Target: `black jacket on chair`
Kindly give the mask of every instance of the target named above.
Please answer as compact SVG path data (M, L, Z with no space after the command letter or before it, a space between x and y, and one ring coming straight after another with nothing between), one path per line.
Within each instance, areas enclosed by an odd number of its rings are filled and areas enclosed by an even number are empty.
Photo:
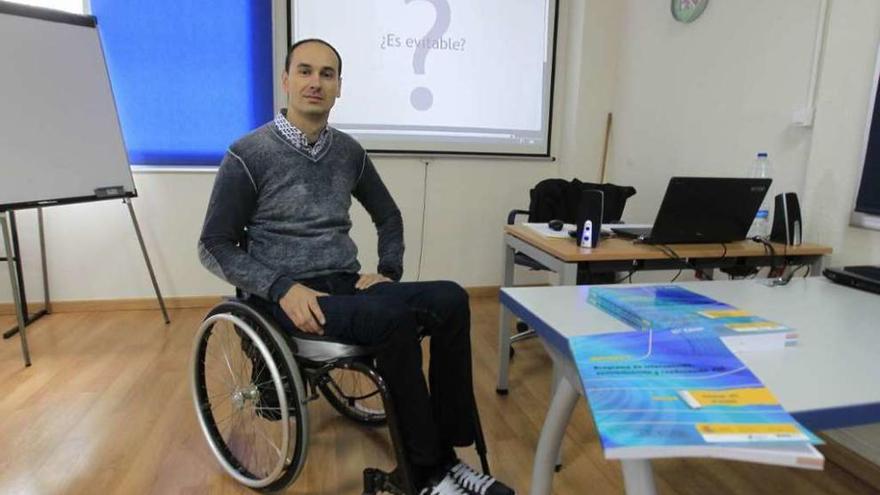
M562 179L545 179L537 184L530 192L529 222L547 222L554 219L562 220L566 223L576 224L578 220L576 216L582 191L600 189L604 195L603 223L609 223L618 222L621 218L627 199L636 193L636 188L629 186L620 186L608 183L601 184L582 182L577 179L570 181Z

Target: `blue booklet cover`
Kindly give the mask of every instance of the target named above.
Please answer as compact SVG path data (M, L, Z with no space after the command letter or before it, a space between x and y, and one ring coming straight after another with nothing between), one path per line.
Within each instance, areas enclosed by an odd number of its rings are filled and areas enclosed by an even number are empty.
M569 343L607 457L620 459L699 455L814 468L821 468L822 456L810 445L823 443L790 416L761 382L710 330L699 328L614 333L574 337Z
M791 328L675 285L624 287L599 287L590 289L588 299L590 303L636 328L649 329L698 327L711 328L720 337L731 337L730 341L738 344L736 348L748 348L750 339L755 342L750 347L759 348L781 347L796 342L797 335ZM757 339L739 338L768 334L776 334Z

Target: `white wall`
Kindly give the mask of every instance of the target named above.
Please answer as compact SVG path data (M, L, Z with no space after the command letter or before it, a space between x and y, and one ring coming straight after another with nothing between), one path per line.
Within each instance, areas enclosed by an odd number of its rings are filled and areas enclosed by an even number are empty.
M635 185L639 193L628 202L626 217L638 221L652 221L670 175L744 175L756 151L769 151L775 167L774 181L778 190L799 192L803 208L806 240L831 245L835 251L830 263L880 263L880 233L847 226L861 169L863 139L880 29L880 2L869 0L829 0L828 19L813 128L792 125L792 113L806 103L820 0L747 0L712 2L699 20L689 25L676 22L669 15L667 2L622 1L623 8L609 177L612 182Z
M501 227L510 208L528 206L528 189L544 177L577 176L589 181L597 178L605 118L613 88L613 51L620 11L609 2L561 0L552 150L558 161L479 160L434 158L427 167L427 188L424 164L416 158L376 158L376 165L402 211L405 225L405 279L414 280L420 270L422 279L448 278L467 286L499 285L502 275ZM119 201L48 208L46 214L50 286L53 300L74 300L151 297L152 290L126 209ZM162 173L137 171L134 175L139 194L134 204L164 296L192 296L228 294L231 289L204 270L196 258L195 246L214 176L212 172ZM29 300L42 300L34 213L25 211L19 215ZM353 211L355 237L365 270L376 269L375 232L366 213L358 205ZM0 302L12 301L5 271L0 276ZM424 249L419 270L419 250L424 240ZM423 201L426 230L422 239Z
M861 174L864 135L878 44L880 40L880 3L873 0L838 0L831 2L826 50L819 85L817 111L806 181L806 197L810 200L805 213L806 227L813 238L832 245L836 251L832 257L833 264L880 264L880 232L848 226Z
M640 222L652 221L671 175L744 176L757 151L768 151L775 167L774 183L785 190L801 192L809 153L810 131L790 125L792 112L806 102L819 0L744 0L711 2L701 18L691 24L682 24L671 18L668 2L622 1L624 11L614 108L614 125L608 179L614 183L634 185L639 193L629 201L625 218Z

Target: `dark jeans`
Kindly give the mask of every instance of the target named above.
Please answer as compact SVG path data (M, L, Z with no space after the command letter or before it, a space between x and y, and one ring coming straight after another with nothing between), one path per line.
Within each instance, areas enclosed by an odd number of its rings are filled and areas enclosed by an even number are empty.
M346 343L365 345L387 344L377 356L378 371L388 384L402 434L404 447L412 463L422 466L434 466L449 460L454 453L451 446L468 446L474 441L474 403L470 341L470 313L468 295L458 284L446 281L426 282L385 282L374 285L365 290L355 290L358 274L336 274L302 281L305 286L331 295L317 298L325 318L324 335ZM420 326L425 335L430 336L430 362L427 385L422 370L422 354L418 336ZM270 304L275 320L289 329L296 328L278 304Z

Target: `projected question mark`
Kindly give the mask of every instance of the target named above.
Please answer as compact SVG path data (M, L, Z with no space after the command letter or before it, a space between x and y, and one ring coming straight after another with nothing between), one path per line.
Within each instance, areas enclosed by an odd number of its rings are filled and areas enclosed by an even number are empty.
M451 18L451 10L447 0L405 0L406 5L416 1L426 1L430 3L434 6L436 13L435 23L420 41L414 52L413 59L413 70L416 75L425 75L425 62L430 49L432 40L439 40L447 30L450 24ZM413 107L420 111L428 110L433 105L433 95L430 89L426 87L420 86L412 90L410 97L410 101Z

